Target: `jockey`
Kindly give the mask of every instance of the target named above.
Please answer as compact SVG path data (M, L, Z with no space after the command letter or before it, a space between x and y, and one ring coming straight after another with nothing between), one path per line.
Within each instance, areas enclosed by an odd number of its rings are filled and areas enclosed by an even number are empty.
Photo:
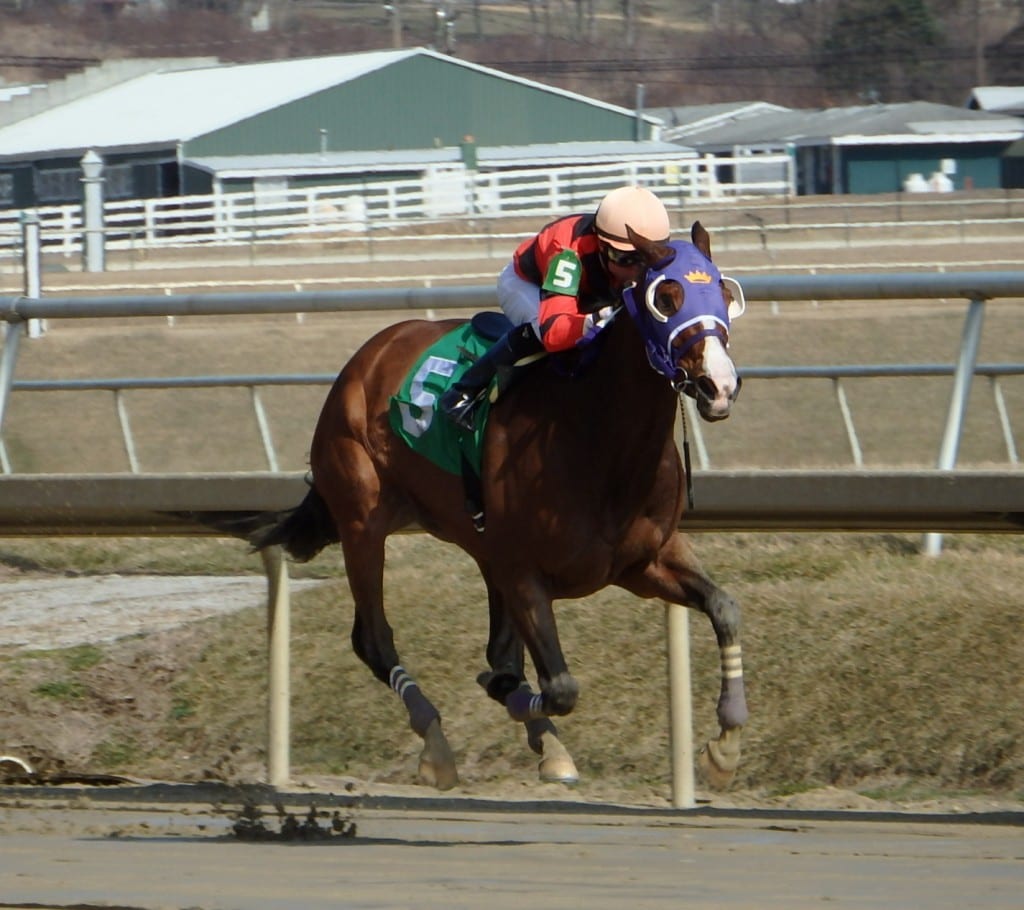
M647 239L662 242L669 240L670 222L665 207L651 191L637 186L624 186L607 193L594 213L569 215L547 224L538 234L520 244L497 280L499 305L515 327L486 351L440 399L440 408L461 428L474 430L474 411L498 370L531 361L544 354L567 350L586 343L608 324L625 288L639 280L645 266L627 237L626 225Z

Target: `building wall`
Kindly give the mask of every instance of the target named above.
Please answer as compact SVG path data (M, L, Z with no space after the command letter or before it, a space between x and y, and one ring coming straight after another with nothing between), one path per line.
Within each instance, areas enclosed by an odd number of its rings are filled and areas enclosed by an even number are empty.
M955 173L950 175L955 189L973 188L978 189L999 188L1001 184L1000 154L1003 144L960 144L869 147L848 147L843 150L843 190L849 194L901 192L906 178L913 173L921 174L926 180L935 172L942 169L942 162L947 159L955 162Z
M328 150L415 149L458 146L467 134L473 135L479 145L519 145L540 142L633 139L637 125L633 116L431 57L412 57L378 71L190 141L185 146L186 157L249 154L266 154L320 151L324 140Z

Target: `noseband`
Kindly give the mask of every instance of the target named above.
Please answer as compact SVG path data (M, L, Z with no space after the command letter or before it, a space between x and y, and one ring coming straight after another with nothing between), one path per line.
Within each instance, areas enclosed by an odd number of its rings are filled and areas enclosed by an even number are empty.
M714 316L696 317L683 325L671 335L671 342L677 345L673 350L675 357L675 375L670 380L671 387L678 393L685 394L694 399L702 398L710 399L709 393L700 388L700 380L692 378L684 368L677 363L695 346L703 340L712 337L717 337L724 348L728 347L729 328L725 322ZM678 344L678 338L686 332L691 333ZM739 378L737 378L737 394L739 389Z

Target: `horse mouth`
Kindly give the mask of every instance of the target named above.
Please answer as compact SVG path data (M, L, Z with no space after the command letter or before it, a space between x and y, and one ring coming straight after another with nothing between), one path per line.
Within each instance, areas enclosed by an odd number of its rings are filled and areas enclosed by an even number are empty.
M729 417L731 412L730 405L726 404L723 408L716 409L714 403L700 397L697 398L697 408L700 415L706 422L715 422L723 420Z
M731 412L731 406L738 394L739 390L738 384L731 394L720 391L712 380L707 377L701 377L696 381L693 394L698 412L703 419L708 422L715 422L728 418Z

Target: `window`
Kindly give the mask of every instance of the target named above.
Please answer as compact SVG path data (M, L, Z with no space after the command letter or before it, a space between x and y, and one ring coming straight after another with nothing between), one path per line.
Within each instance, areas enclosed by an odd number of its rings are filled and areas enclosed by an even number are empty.
M104 197L108 199L125 199L134 197L134 186L132 165L127 164L107 166L102 173L105 179L104 190Z
M14 178L13 174L0 172L0 205L12 205L14 201Z
M60 169L38 170L35 174L35 193L38 201L59 203L80 202L83 197L82 179L84 174L80 168L62 168ZM104 167L102 172L103 182L103 198L108 199L132 198L134 187L132 167L129 163Z
M37 200L43 202L69 202L81 199L81 188L80 181L82 175L80 169L53 169L36 171L34 182L35 192Z

